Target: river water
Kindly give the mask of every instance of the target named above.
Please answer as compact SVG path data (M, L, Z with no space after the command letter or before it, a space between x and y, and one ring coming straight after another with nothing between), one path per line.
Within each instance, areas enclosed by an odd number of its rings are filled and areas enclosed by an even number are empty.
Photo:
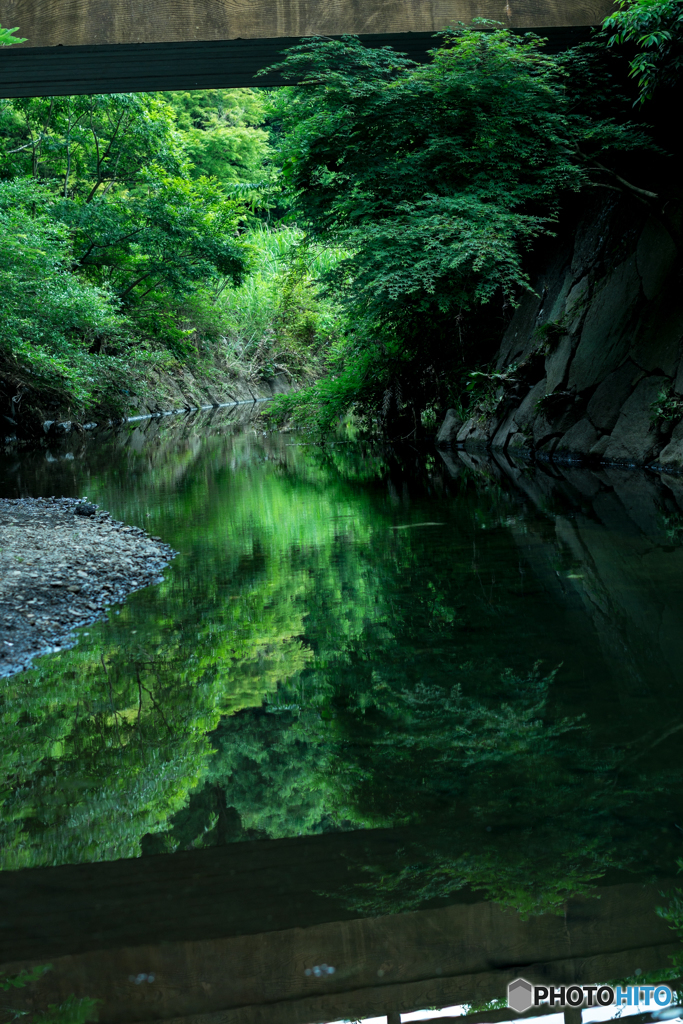
M125 432L75 448L5 457L0 472L5 496L85 495L124 520L160 537L180 552L159 585L135 594L104 621L79 631L77 646L37 661L32 669L3 682L0 868L6 870L176 854L243 843L313 836L340 848L358 833L402 835L404 855L378 867L371 859L346 875L334 894L345 914L363 917L449 905L471 892L527 917L555 913L596 885L657 883L675 877L683 850L683 480L626 470L539 466L411 447L394 449L351 441L316 446L294 433L265 433L261 424L219 414L132 424Z

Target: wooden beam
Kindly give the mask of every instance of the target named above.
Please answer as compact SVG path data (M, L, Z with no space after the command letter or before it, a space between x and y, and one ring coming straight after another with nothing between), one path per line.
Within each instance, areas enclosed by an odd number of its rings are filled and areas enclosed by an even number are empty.
M49 96L101 93L256 87L272 87L284 84L278 73L255 77L260 70L278 62L284 49L299 42L298 36L260 39L145 43L120 43L74 46L16 46L4 48L0 56L0 97ZM360 35L363 43L373 46L390 46L420 63L437 42L432 32L394 33ZM584 40L591 30L581 27L546 27L541 30L548 40L548 52L557 52ZM13 26L17 23L6 13L0 15L0 24Z
M436 32L454 24L482 17L496 20L514 28L540 28L597 25L612 9L611 0L248 0L69 0L0 0L0 25L18 28L27 39L26 48L38 47L261 39L326 35Z
M460 832L426 826L419 828L377 829L235 843L220 847L113 861L0 872L0 961L52 959L67 954L153 944L162 938L167 942L190 942L308 927L364 917L353 906L353 885L375 875L396 873L428 852L436 858L450 854L461 840ZM634 884L629 906L614 905L617 894L631 889L605 881L603 888L612 898L576 900L572 902L573 929L592 928L596 917L611 912L620 923L611 948L623 948L625 938L634 949L641 944L643 915L649 920L649 943L661 943L671 934L665 922L649 910L652 900L650 890ZM485 904L473 891L462 888L437 904L454 913L460 908L485 907L491 921L505 918L497 927L510 929L507 915L497 904ZM543 924L546 946L534 959L556 958L566 955L566 935L561 917L531 918ZM475 848L478 841L475 826L468 826L468 839ZM604 941L592 951L605 952ZM490 954L484 950L485 964L490 962Z
M49 1002L62 1002L70 994L94 996L102 1000L98 1024L264 1024L321 1024L325 1021L358 1019L385 1015L388 1007L400 1006L402 1014L434 1006L447 1006L505 997L507 984L520 974L534 983L596 984L632 973L634 963L643 964L643 971L662 970L680 950L680 943L626 950L599 956L545 962L473 974L438 975L417 980L397 980L357 987L347 980L330 987L319 985L319 993L291 995L303 975L301 955L311 950L307 935L290 933L287 958L269 942L272 936L262 936L256 955L250 948L251 959L232 959L240 944L236 943L220 957L203 961L197 958L184 965L178 958L178 950L158 948L155 963L147 949L118 951L113 955L82 956L53 961L53 969L38 986L36 999L26 1000L22 992L13 995L13 1010L42 1011ZM394 918L382 943L364 951L367 970L387 953L398 951L403 959L396 972L408 978L416 969L411 960L412 948L402 941L402 918ZM167 961L151 985L133 980L160 961L163 953ZM359 921L348 931L325 926L331 938L363 937ZM251 996L239 1004L230 1004L226 991L232 985ZM273 974L279 975L282 998L271 1000ZM205 1010L207 1004L223 996L225 1009ZM173 1005L186 1011L181 1016L164 1016ZM499 1016L503 1021L518 1020L510 1009ZM454 1018L455 1024L465 1024L467 1017ZM134 974L137 965L148 967ZM282 984L288 970L290 977Z
M283 50L299 41L296 37L252 40L226 40L211 42L118 44L77 46L19 47L5 48L0 55L0 96L9 97L228 88L282 86L283 80L276 74L256 78L257 72L279 61ZM435 42L431 32L409 36L391 35L376 37L378 45L391 45L421 62Z

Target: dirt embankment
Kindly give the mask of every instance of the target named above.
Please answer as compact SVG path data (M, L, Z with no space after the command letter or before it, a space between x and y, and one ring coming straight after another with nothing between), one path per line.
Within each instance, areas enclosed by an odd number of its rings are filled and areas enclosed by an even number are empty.
M152 369L137 389L124 396L117 407L106 403L84 410L75 410L3 375L0 367L0 444L61 438L68 435L106 430L117 424L143 417L157 416L167 413L207 409L236 404L261 401L289 391L295 386L292 378L283 372L255 381L235 377L232 373L217 369L209 375L193 372L189 367L178 365L173 372L164 368Z

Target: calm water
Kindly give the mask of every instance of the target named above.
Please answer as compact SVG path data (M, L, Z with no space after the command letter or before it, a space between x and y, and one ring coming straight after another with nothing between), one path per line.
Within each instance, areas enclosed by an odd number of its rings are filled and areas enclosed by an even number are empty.
M154 422L79 450L5 457L0 472L5 495L86 495L120 518L160 536L180 552L160 585L134 595L104 622L80 631L77 647L34 663L36 668L3 682L0 864L4 870L165 854L254 840L386 829L403 829L417 853L389 872L346 879L342 898L359 915L413 909L473 890L525 914L554 911L595 882L671 879L683 854L683 480L615 470L528 468L410 449L390 451L343 443L320 449L294 434L263 434L262 427L221 416Z

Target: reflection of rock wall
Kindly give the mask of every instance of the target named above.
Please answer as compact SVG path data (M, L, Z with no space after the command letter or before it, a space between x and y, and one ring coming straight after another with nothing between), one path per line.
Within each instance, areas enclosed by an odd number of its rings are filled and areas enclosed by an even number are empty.
M683 480L678 475L659 475L616 467L593 468L547 463L530 468L527 462L499 453L492 458L479 458L474 452L442 453L450 475L457 475L463 466L497 482L535 512L510 527L524 558L557 604L578 611L577 628L584 629L587 615L606 663L615 669L620 703L631 705L635 714L649 700L669 699L680 691L683 646ZM662 720L662 734L668 723Z
M559 240L544 272L533 282L537 293L525 295L499 347L496 371L506 371L509 379L482 402L456 435L457 443L478 442L500 449L535 451L551 460L572 455L607 463L656 464L669 468L683 468L683 363L680 358L683 335L683 296L680 289L681 259L667 227L632 202L618 198L607 205L589 207L572 238ZM664 417L656 412L663 397L668 399Z

